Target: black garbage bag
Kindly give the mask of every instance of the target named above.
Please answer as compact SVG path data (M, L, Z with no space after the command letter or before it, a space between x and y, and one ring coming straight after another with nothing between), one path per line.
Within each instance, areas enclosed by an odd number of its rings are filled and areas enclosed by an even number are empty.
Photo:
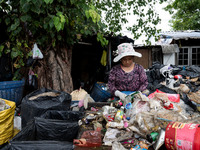
M65 92L62 92L43 88L38 90L37 90L27 95L22 99L21 108L22 126L22 128L26 126L27 123L35 117L38 117L45 113L48 110L70 110L71 99L71 95Z
M188 72L187 75L188 76L192 77L190 78L195 78L200 76L200 74L198 73L192 72Z
M187 68L187 69L193 72L200 74L200 67L196 65L192 65Z
M77 121L77 122L81 119L83 118L84 114L84 112L76 111L60 111L54 110L50 110L48 111L42 115L41 114L41 118L50 119L62 120L73 121Z
M150 70L154 69L158 69L159 70L166 65L161 64L159 61L154 61L156 62L153 62L151 67L149 68Z
M181 72L183 70L182 67L176 66L178 67L174 66L173 65L172 73L171 71L172 75L176 75L181 74L178 72Z
M22 129L12 140L13 141L38 141L43 140L62 141L67 141L71 142L76 138L78 134L79 126L77 121L75 122L65 120L47 119L36 117L33 120L27 124L27 126Z
M148 71L146 71L147 78L148 80L148 84L147 89L151 92L149 93L153 93L157 88L156 86L166 79L165 78L160 72L160 69L165 65L161 64L159 63L161 62L154 62L152 66L153 67L150 67Z
M157 89L163 92L173 94L177 94L177 92L169 88L164 85L157 83L157 85L149 84L147 88L148 89L150 93L148 94L150 94L156 91L156 89Z
M169 88L164 85L160 84L156 86L158 88L155 88L163 92L173 94L177 94L177 92L176 91Z
M181 71L177 73L181 75L184 77L188 76L192 78L195 78L200 76L200 72L198 71L200 71L200 67L192 65L193 66L187 66L185 70L181 70Z
M188 94L182 93L180 95L181 99L185 102L184 103L191 107L195 112L197 108L194 103L193 104L191 100L189 100L189 99L187 95Z
M73 143L71 142L52 141L12 141L1 150L73 150Z

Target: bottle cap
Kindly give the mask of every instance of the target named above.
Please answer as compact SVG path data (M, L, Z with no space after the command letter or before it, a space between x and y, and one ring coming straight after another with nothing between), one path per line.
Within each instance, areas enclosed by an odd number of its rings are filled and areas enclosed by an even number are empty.
M126 104L125 107L127 109L131 109L132 107L132 103L130 102Z

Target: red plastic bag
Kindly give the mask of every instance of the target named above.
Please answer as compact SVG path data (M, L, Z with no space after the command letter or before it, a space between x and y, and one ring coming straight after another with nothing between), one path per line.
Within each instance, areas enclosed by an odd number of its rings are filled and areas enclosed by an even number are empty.
M150 99L152 99L155 95L155 93L165 93L161 91L160 92L157 88L155 92L150 94L148 97Z
M166 93L168 97L169 101L179 103L180 101L180 95L178 94L172 94Z
M156 90L155 92L150 94L148 97L150 99L152 99L155 95L155 93L165 93L167 96L169 100L169 101L179 103L180 101L180 95L178 94L172 94L163 92L157 89Z
M89 130L88 131L84 131L80 139L75 139L73 140L73 144L80 147L98 147L102 145L102 143L101 132L96 130L97 131Z

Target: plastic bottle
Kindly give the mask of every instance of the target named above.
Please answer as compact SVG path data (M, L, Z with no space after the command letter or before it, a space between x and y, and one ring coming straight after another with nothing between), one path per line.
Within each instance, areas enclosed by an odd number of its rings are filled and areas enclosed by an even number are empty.
M132 109L132 103L130 102L128 103L127 103L125 107L126 109L126 113L125 113L127 121L128 120L130 120Z
M124 107L122 105L121 107L117 112L114 119L115 122L121 122L122 119L124 114Z
M186 70L185 66L183 66L183 70Z
M151 143L154 141L156 141L159 134L158 132L151 132L151 133L147 135L147 140Z

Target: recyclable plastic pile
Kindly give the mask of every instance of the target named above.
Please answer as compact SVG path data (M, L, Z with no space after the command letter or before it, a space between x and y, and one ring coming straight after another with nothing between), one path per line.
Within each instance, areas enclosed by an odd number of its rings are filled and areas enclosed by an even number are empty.
M108 104L101 107L89 107L86 111L85 116L80 123L82 128L86 130L92 130L93 133L87 135L95 135L95 138L91 136L84 136L79 139L74 140L74 145L81 147L111 146L113 150L138 149L156 149L154 150L163 149L194 149L200 146L196 144L198 139L196 138L199 128L200 115L199 111L200 97L199 84L200 86L199 77L200 69L198 66L180 67L169 65L167 66L156 63L150 69L146 71L148 77L149 83L147 90L142 92L136 91L128 95L124 101L120 100L116 101L108 100Z
M194 111L181 100L178 94L169 94L159 91L154 92L148 97L140 92L136 92L131 94L127 96L125 101L117 101L101 108L95 107L97 108L91 107L91 111L87 111L85 118L83 118L81 127L90 130L94 130L99 137L95 135L95 138L100 138L93 142L89 138L90 136L74 141L74 144L81 147L92 147L92 142L94 146L101 146L101 144L107 146L111 146L116 150L119 146L125 149L137 148L150 149L157 149L161 148L164 143L165 131L166 127L171 121L176 122L198 122L199 118L199 113ZM101 142L100 131L104 132L102 136L103 138ZM81 140L85 139L85 143ZM93 143L97 142L96 145Z
M0 111L3 111L10 108L10 106L8 104L7 105L3 99L0 99Z

